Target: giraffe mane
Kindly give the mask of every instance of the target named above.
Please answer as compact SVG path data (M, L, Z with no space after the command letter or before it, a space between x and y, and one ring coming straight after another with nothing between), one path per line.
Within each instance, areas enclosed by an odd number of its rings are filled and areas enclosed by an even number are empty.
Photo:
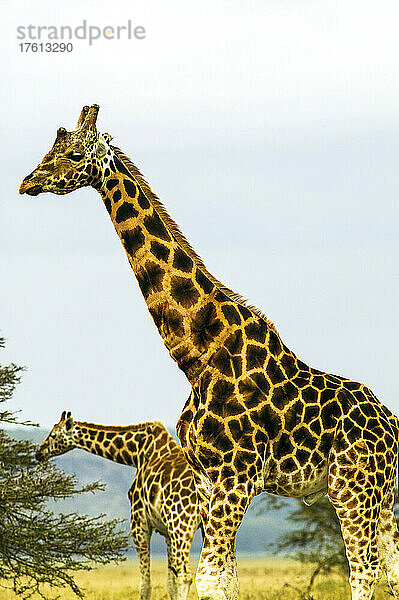
M117 157L121 161L125 167L138 182L142 190L150 201L179 245L184 249L195 264L209 279L215 286L231 300L251 310L259 317L265 321L272 330L277 332L276 328L272 321L259 309L251 304L240 294L232 290L221 282L208 271L203 261L193 248L181 231L179 226L172 218L156 194L154 193L138 168L117 146L111 146Z
M146 430L148 427L156 425L161 426L165 428L161 422L157 421L153 421L134 424L122 426L114 425L105 425L83 421L75 421L76 424L90 428L91 427L97 427L104 431L122 432L137 431Z

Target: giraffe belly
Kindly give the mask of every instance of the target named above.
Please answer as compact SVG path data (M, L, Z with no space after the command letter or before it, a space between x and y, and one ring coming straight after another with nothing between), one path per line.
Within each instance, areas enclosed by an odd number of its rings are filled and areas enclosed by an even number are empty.
M148 511L148 520L152 528L157 532L164 536L166 536L168 532L168 527L166 522L165 524L165 520L161 514L161 511L154 506Z
M305 503L310 504L314 502L327 492L327 461L323 464L317 467L313 467L309 464L304 467L296 469L289 473L283 471L278 461L275 462L270 460L268 465L265 462L264 475L264 484L263 491L283 496L289 497L304 498Z
M165 499L164 495L156 483L150 486L147 481L148 488L146 496L150 499L150 501L147 506L147 519L152 529L164 536L166 536L168 531L167 523L167 519L165 519Z

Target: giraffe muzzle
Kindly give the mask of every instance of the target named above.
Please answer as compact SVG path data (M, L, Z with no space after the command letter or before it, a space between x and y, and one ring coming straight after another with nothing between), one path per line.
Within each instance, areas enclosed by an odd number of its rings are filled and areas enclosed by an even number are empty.
M22 182L19 191L20 195L25 193L32 196L36 196L41 193L43 192L43 188L41 185L29 180L26 177Z
M41 451L41 450L42 449L38 448L35 453L35 457L37 461L42 462L44 461L45 457Z

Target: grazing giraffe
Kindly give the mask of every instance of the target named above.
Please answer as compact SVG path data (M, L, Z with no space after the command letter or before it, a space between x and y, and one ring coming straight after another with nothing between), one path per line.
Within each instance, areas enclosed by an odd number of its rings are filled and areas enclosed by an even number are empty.
M149 600L151 593L150 566L150 539L154 530L164 536L167 544L168 566L167 587L171 600L186 600L192 580L189 561L190 549L194 535L200 524L199 505L193 475L181 448L161 423L156 421L124 426L108 426L84 422L74 421L70 412L63 411L59 422L54 425L49 435L36 451L36 459L42 460L63 454L75 448L79 448L91 453L138 469L128 495L131 505L131 533L138 556L140 569L140 600Z
M111 135L99 133L96 128L98 105L83 108L76 129L70 133L60 127L53 147L38 166L21 184L20 193L36 195L42 192L65 194L83 186L91 186L99 192L123 245L147 305L166 347L191 384L192 391L178 424L178 435L195 476L204 528L204 542L196 576L197 591L201 600L234 600L238 593L234 536L250 503L256 494L265 491L284 496L301 497L310 504L326 493L338 514L350 569L352 600L370 600L380 569L386 572L395 595L399 599L399 539L392 508L398 449L398 421L365 385L309 367L284 345L274 325L261 313L211 275L133 163L116 147L110 144Z

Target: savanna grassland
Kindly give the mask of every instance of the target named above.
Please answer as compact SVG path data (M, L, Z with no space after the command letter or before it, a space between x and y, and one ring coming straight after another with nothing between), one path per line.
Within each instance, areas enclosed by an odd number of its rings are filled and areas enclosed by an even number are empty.
M293 561L272 559L255 559L245 558L239 560L240 600L300 600L299 589L305 590L309 578L310 568ZM128 561L116 566L107 566L87 572L78 573L76 580L85 592L85 600L139 600L139 570L137 561ZM316 582L312 595L313 600L350 600L349 586L342 577L332 575L327 577L320 577ZM166 589L166 559L157 559L152 561L152 600L169 600ZM383 581L378 587L375 594L375 600L383 600L390 596ZM60 590L59 600L70 600L76 597L68 590ZM0 590L0 600L9 600L17 598L13 593ZM189 600L195 600L197 596L194 583L190 589ZM196 564L192 562L192 570L195 571Z

